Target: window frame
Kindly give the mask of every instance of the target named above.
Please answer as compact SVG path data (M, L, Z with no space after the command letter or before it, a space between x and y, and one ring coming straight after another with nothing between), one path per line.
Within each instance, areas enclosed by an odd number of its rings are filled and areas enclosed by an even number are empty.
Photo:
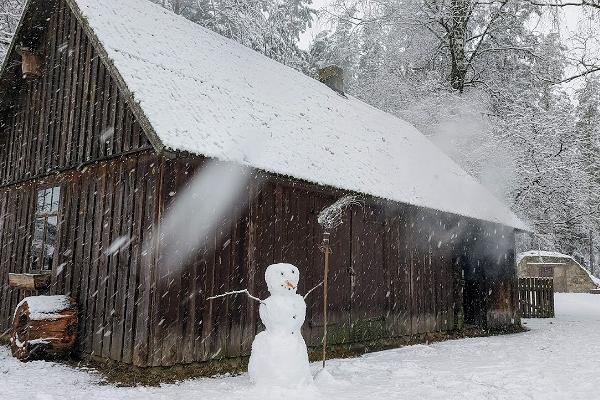
M62 204L62 199L63 189L62 185L56 183L54 184L37 187L35 191L35 208L32 220L32 231L29 262L29 269L31 273L51 273L53 269L58 241L58 235L60 220L60 212ZM50 235L50 231L49 227L54 225L54 236L51 243L49 241ZM52 246L52 253L47 252L48 246ZM41 224L42 229L38 229Z

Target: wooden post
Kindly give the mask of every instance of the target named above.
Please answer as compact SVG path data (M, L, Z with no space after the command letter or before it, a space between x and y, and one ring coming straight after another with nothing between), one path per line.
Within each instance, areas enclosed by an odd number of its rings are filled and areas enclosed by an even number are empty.
M322 355L322 365L325 369L326 358L327 336L327 327L328 321L327 317L328 295L328 282L329 260L329 254L331 253L330 240L330 232L324 232L321 250L323 251L324 255L324 267L323 290L323 322L324 320L323 328Z

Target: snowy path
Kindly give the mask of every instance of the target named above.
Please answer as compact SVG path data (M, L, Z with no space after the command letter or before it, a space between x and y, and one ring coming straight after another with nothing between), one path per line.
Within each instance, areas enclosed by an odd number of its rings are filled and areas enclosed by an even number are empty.
M286 398L301 399L368 399L377 400L400 399L540 399L591 400L600 399L600 295L561 294L556 297L557 318L553 320L528 320L527 325L533 330L523 334L485 338L468 339L434 344L429 346L420 345L366 355L361 358L331 361L329 365L336 382L321 382L310 392L298 393L293 390L265 392L251 388L246 375L219 379L202 379L156 388L119 388L108 385L99 385L93 375L54 363L38 362L22 364L10 357L5 347L0 347L0 400L77 400L82 399L123 400L188 399L217 400Z

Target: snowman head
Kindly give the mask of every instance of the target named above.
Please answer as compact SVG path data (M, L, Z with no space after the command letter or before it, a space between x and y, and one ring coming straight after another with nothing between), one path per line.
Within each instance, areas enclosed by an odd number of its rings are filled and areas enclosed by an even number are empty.
M265 273L265 280L267 284L269 292L273 295L278 294L295 294L299 280L299 271L297 267L291 264L283 263L269 265Z

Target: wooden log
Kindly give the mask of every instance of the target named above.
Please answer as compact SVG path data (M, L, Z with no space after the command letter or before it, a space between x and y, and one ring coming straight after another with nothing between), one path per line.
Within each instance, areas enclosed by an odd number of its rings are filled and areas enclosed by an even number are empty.
M27 297L17 305L13 318L11 342L12 355L22 361L26 361L38 359L49 359L69 356L76 343L76 339L78 315L75 300L67 296L61 295L54 296L37 296Z
M26 290L35 290L35 291L47 289L49 287L51 279L51 273L29 274L25 274L9 273L9 286L14 288Z

